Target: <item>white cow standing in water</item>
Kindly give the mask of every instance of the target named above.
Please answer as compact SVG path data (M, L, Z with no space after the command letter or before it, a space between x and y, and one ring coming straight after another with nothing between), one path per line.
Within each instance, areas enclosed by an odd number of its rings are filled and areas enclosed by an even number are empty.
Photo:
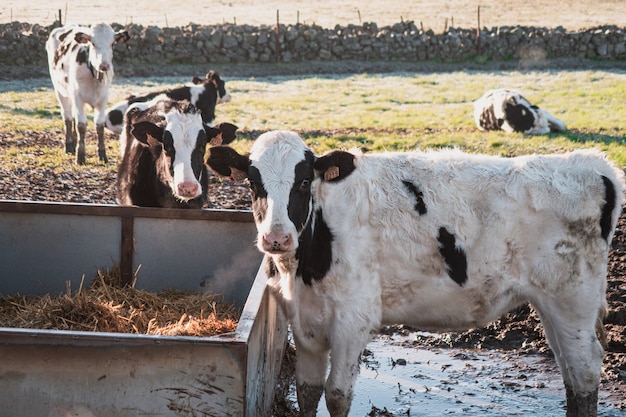
M337 151L317 157L295 132L273 131L259 136L248 155L240 155L230 147L210 147L207 162L213 171L225 176L249 178L253 212L258 231L257 248L264 253L269 284L289 317L296 348L296 376L299 407L303 416L314 416L323 391L332 417L347 416L352 402L354 384L359 371L359 357L374 331L385 324L404 323L424 330L445 331L466 329L486 324L521 304L530 303L537 310L560 368L567 391L567 417L596 416L603 348L597 336L604 334L602 320L606 311L606 274L610 243L622 208L624 177L599 151L583 150L565 154L508 158L467 154L455 151L365 154ZM325 376L330 359L330 374Z

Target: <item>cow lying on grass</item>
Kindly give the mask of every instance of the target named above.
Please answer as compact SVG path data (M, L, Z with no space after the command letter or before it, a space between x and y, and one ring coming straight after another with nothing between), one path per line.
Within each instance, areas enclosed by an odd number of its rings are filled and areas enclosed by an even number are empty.
M200 110L204 123L212 127L215 120L215 110L216 104L225 103L231 101L231 97L225 87L225 81L221 79L218 73L213 70L206 74L205 79L195 76L192 79L193 86L182 86L175 88L148 92L141 94L131 95L125 99L118 102L106 111L105 125L107 129L116 134L121 134L123 127L123 116L131 104L150 101L159 95L164 94L170 98L176 100L187 100Z
M566 124L546 111L532 104L519 93L509 89L495 89L488 91L479 99L474 102L474 119L479 130L503 130L509 133L518 132L529 134L546 134L552 132L566 131Z
M608 252L623 200L623 173L610 164L599 151L583 150L561 155L531 156L508 158L467 154L456 151L362 154L337 151L318 158L294 132L278 131L262 134L256 141L247 157L228 147L211 147L207 161L211 169L222 176L247 177L251 188L253 212L258 231L257 248L266 254L264 262L270 285L289 317L296 347L297 396L302 415L314 416L323 391L331 416L348 416L361 353L373 332L382 325L404 323L424 330L445 331L465 329L486 324L521 304L530 303L537 310L562 373L567 394L567 416L595 416L603 348L597 336L603 336L602 320L606 310L606 277ZM325 377L330 356L330 374Z
M89 104L94 110L94 119L98 140L98 154L101 161L108 162L104 140L105 109L108 102L109 91L114 75L113 61L113 43L122 43L130 39L127 31L115 32L107 23L101 23L89 28L70 26L57 28L52 31L46 43L49 70L55 93L61 107L65 128L66 153L76 153L76 163L85 164L85 142L87 118L84 109L85 104Z
M120 205L134 205L148 207L183 208L202 208L207 201L208 185L208 174L204 161L206 146L210 143L229 143L234 139L237 127L229 123L223 123L215 127L209 127L204 124L198 110L188 100L177 101L161 95L146 103L137 103L130 107L125 117L125 128L119 143L124 144L122 159L118 167L117 184L117 200Z

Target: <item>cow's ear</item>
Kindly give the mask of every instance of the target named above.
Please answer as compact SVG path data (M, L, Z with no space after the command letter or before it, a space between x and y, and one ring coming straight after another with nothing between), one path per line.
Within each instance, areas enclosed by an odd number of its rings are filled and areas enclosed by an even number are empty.
M152 146L161 145L161 141L164 133L164 128L157 125L153 123L147 121L144 121L133 124L131 132L132 136L136 138L141 143L148 146Z
M321 157L320 157L314 162L314 167L324 181L339 181L350 175L355 170L355 155L349 152L343 151L334 151Z
M236 133L238 129L238 126L227 122L223 122L217 125L217 126L222 133L222 144L228 144L232 142L237 137Z
M120 31L115 34L115 41L117 44L121 44L127 42L130 38L130 36L128 32L126 31Z
M210 82L217 86L219 81L220 81L220 77L218 73L216 71L212 70L210 72L206 74L205 80L206 82Z
M89 42L91 38L89 35L82 32L77 32L75 35L75 41L78 43L87 43Z
M223 122L214 127L210 127L205 125L205 130L209 139L209 143L213 146L225 145L231 143L236 137L237 126L231 123Z
M248 176L248 170L250 163L249 157L238 153L233 149L227 146L216 146L208 149L208 156L206 160L206 163L212 171L221 176L230 177L235 180L239 181Z
M204 82L205 81L201 78L197 76L193 76L191 82L195 85L203 84Z

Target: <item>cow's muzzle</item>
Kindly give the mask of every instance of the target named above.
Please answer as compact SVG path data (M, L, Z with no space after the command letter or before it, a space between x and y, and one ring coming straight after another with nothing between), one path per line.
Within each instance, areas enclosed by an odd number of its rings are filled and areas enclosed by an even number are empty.
M268 232L270 233L263 234L261 238L261 247L264 252L273 253L282 253L291 251L295 249L294 241L290 233L284 233Z

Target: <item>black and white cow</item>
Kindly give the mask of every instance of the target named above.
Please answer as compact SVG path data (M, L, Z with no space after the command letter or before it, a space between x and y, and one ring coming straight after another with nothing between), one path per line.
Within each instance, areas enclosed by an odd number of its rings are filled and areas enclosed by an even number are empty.
M125 99L118 102L106 111L105 127L113 133L121 134L123 127L123 117L129 106L135 103L149 101L158 95L165 94L169 97L176 100L188 100L197 108L201 111L203 122L211 127L215 120L215 108L217 104L225 103L231 101L231 96L227 91L225 87L225 82L216 71L211 71L205 75L204 79L194 76L192 80L193 85L189 86L181 86L173 89L159 90L133 95L131 95Z
M314 416L323 391L330 416L348 416L359 366L359 357L374 330L385 324L404 323L426 330L442 331L465 329L486 324L519 305L530 302L539 313L548 340L560 367L567 391L567 416L595 416L603 348L596 334L603 334L602 320L607 306L605 293L608 252L623 200L623 174L598 151L582 150L566 154L509 158L466 154L459 151L363 154L338 151L317 158L296 133L276 130L259 136L246 157L225 146L210 148L207 162L212 170L224 176L249 178L253 212L258 231L256 246L265 254L264 263L271 286L289 318L296 347L296 373L298 402L303 416ZM325 377L330 356L330 374Z
M546 111L531 103L518 92L513 90L502 88L487 91L482 97L474 102L474 119L477 126L481 131L494 130L503 130L510 133L515 132L520 132L528 134L544 134L566 130L566 124Z
M85 164L85 140L87 119L84 108L86 103L94 109L94 119L98 140L98 154L101 161L108 162L104 141L104 126L110 86L114 76L113 59L113 44L126 42L129 38L127 31L114 32L110 25L101 22L90 28L71 25L54 29L46 42L49 70L56 96L61 107L65 128L66 153L76 153L76 163Z
M208 185L208 173L204 161L205 151L208 143L217 138L221 142L228 143L235 138L237 127L229 123L223 123L215 127L206 126L203 122L200 113L188 100L173 100L164 95L155 97L151 102L131 106L125 116L125 128L122 134L127 145L118 168L117 183L117 200L120 205L134 205L146 207L183 208L202 208L207 201Z

